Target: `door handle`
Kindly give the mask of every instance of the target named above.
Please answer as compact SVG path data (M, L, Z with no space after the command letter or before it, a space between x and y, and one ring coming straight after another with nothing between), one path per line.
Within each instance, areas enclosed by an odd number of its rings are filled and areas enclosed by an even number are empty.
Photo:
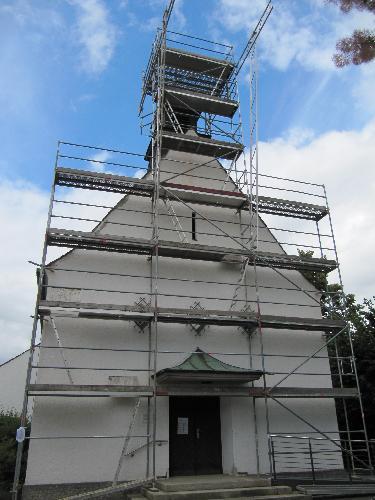
M196 430L196 438L199 439L200 439L200 430L198 427Z

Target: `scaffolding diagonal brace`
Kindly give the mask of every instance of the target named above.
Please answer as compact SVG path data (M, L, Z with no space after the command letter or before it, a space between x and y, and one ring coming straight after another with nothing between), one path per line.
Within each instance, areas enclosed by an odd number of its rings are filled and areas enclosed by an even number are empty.
M243 66L248 57L252 51L260 34L270 15L273 9L271 0L269 1L264 10L244 49L239 59L234 73L234 77L237 77Z
M138 398L134 407L131 420L126 437L125 438L122 450L118 464L112 484L112 486L116 486L118 482L119 475L121 471L123 463L126 457L128 450L129 443L131 438L137 415L141 402L141 398Z
M177 232L179 238L182 243L187 243L187 238L177 215L171 202L169 198L165 197L163 201L171 218L173 226Z
M60 339L55 321L53 317L54 316L50 316L50 320L57 342L59 349L60 354L64 365L66 369L66 371L70 384L74 385L74 382L66 359L64 353L63 346Z

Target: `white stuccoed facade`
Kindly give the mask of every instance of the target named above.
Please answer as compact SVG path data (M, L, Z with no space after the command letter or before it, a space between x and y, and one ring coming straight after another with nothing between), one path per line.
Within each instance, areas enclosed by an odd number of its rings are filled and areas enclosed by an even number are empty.
M13 412L17 414L21 413L23 404L25 388L25 384L29 355L29 349L28 350L0 365L0 378L1 382L0 387L0 411L7 412ZM32 409L32 398L30 398L28 407L29 409L29 415L31 415ZM38 358L38 350L36 350L35 358L36 362ZM35 381L35 374L32 380Z
M149 343L148 326L142 333L133 322L125 321L86 319L55 314L54 318L63 345L95 348L135 349L131 352L68 350L63 352L70 367L112 368L106 371L70 370L74 384L108 384L149 385L148 372L125 370L147 368ZM73 287L69 290L48 289L47 299L87 303L133 305L141 296L149 300L151 263L147 255L124 254L74 249L48 266L48 285ZM124 441L119 438L70 438L66 439L31 440L26 481L27 485L112 481ZM129 397L86 398L36 397L32 425L32 436L122 436L126 434L136 399ZM240 264L210 262L159 257L159 277L196 280L200 283L159 280L159 307L190 308L197 300L204 309L229 310L234 287L205 283L210 281L236 283L240 274ZM259 451L259 473L270 473L264 400L241 397L220 397L222 460L224 473L257 473L255 409ZM226 363L245 368L262 369L259 333L254 332L250 337L236 327L208 326L197 336L190 325L172 324L158 325L158 351L179 351L185 354L159 353L157 363L157 370L178 365L198 347L208 353L243 353L243 355L213 355ZM95 231L102 234L122 235L151 239L151 213L138 213L132 210L152 211L150 199L131 195L125 197L107 216ZM161 180L170 179L172 171L180 175L169 182L222 190L227 173L216 161L186 174L192 163L200 164L213 159L170 151L161 166ZM264 352L268 354L308 355L325 343L320 332L293 331L265 329L263 333ZM313 300L301 292L262 288L260 301L304 304L302 307L261 303L261 313L285 316L321 318L320 309ZM172 203L183 227L189 243L195 243L191 238L191 209L211 220L219 219L227 222L214 222L224 231L239 237L239 214L234 210L194 204L189 208L178 202ZM320 429L332 432L338 431L334 399L289 399L283 401L293 410ZM169 397L157 397L157 439L166 442L157 447L156 471L158 476L169 476ZM332 387L328 359L312 359L300 371L327 374L323 376L292 375L283 383L283 387ZM270 430L274 433L309 433L311 428L269 399ZM197 215L197 244L236 248L236 243ZM133 457L126 457L120 476L121 480L146 477L146 448L142 447ZM295 358L266 357L266 372L289 372L302 360ZM287 281L269 268L257 268L259 284L282 288L290 287ZM38 369L37 383L70 383L65 369ZM164 205L160 200L160 228L160 239L178 241L178 234L169 230L174 227ZM271 241L259 245L259 250L280 253L284 251L261 221L259 239ZM42 348L39 363L43 366L64 366L59 350ZM147 432L147 398L143 398L133 434L144 436ZM247 271L248 301L255 311L254 269L250 266ZM312 285L298 271L282 271L301 288L313 289ZM41 346L56 346L56 340L49 322L45 320ZM127 277L62 271L57 268L129 274L137 277ZM267 381L268 388L278 382L283 375L268 375ZM145 443L146 438L132 438L130 450ZM87 288L115 290L128 293L115 293L83 290ZM109 224L109 221L133 224L140 227ZM224 189L232 190L235 186L229 181ZM180 297L176 295L195 295L203 298ZM244 211L241 216L243 222L247 215ZM261 378L255 385L264 385ZM328 355L324 348L320 355ZM338 459L336 467L343 466Z

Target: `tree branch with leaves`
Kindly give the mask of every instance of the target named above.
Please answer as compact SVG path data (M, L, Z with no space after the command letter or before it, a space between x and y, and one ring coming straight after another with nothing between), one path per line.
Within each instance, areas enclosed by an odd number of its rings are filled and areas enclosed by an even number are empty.
M375 59L375 30L363 29L358 29L353 32L351 36L339 40L336 45L337 52L333 57L333 61L337 67L343 67L351 64L358 65L363 63L367 63ZM327 3L331 3L337 5L343 13L347 13L354 9L362 11L367 11L375 15L375 0L326 0Z

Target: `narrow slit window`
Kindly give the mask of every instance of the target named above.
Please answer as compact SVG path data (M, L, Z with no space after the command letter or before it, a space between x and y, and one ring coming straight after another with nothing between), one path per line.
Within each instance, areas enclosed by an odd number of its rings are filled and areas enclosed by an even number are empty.
M192 240L196 241L197 240L196 225L196 213L194 212L192 212L192 231L191 229L192 235Z

